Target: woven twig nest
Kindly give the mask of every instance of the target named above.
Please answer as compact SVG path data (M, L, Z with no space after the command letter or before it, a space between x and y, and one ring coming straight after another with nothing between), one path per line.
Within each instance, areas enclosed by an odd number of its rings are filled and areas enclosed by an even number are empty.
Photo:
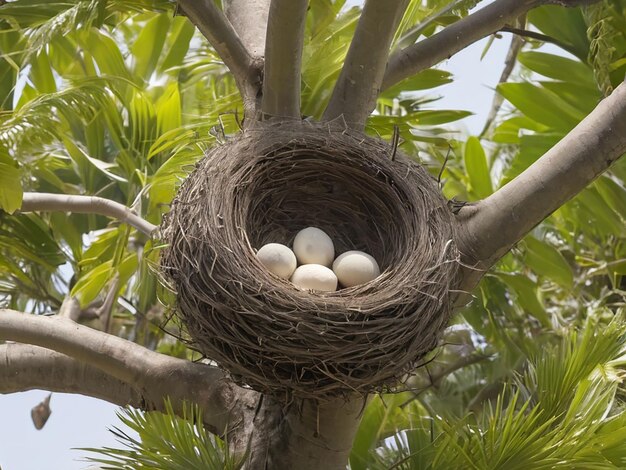
M361 134L308 123L262 124L209 151L182 185L161 230L167 246L162 253L161 269L177 296L177 310L196 348L228 370L235 380L261 392L279 395L319 398L356 391L362 394L392 389L435 345L450 316L450 294L457 272L457 251L453 241L452 217L434 179L422 167L398 155L387 145ZM272 241L291 246L295 234L306 226L316 226L328 233L335 243L336 253L357 249L373 255L381 266L382 276L366 284L329 293L304 291L268 272L256 259L255 250Z

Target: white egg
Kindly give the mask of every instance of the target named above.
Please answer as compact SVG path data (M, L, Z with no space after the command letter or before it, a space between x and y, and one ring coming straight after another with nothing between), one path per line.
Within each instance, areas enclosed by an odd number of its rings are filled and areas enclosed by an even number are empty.
M380 275L380 269L375 259L370 255L361 251L347 251L336 258L333 264L332 268L337 277L340 284L345 287L351 287L371 281Z
M307 264L299 267L295 270L291 278L291 282L296 286L302 289L309 289L313 290L331 292L336 290L338 281L336 276L332 270L324 266L317 264Z
M271 272L280 277L285 279L289 279L297 267L297 263L296 256L290 248L284 245L277 243L269 243L260 248L257 253L257 257L262 264Z
M330 267L334 258L334 246L332 241L328 235L320 229L315 227L309 227L300 231L296 236L293 243L293 250L300 264L317 264Z

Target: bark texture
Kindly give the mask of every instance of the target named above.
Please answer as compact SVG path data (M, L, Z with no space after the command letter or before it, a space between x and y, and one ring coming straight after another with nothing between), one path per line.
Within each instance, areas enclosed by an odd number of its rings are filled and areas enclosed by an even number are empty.
M293 118L300 119L301 64L308 0L273 0L270 7L265 50L265 69L263 86L262 111L265 116L272 116Z
M23 200L20 212L46 211L56 211L98 214L118 219L123 222L127 223L147 235L150 235L156 228L156 226L143 219L125 206L114 201L94 196L68 195L63 194L41 193L24 193Z
M383 2L378 0L367 0L358 24L343 67L324 115L324 120L330 120L342 116L349 127L359 130L363 129L368 116L373 111L385 71L390 45L403 14L408 4L408 0L387 0Z
M260 404L249 429L250 440L249 447L249 455L246 468L255 469L289 470L293 469L304 470L336 470L345 469L365 403L363 398L343 399L319 404L310 400L296 400L286 407L265 396Z
M488 268L536 225L592 182L626 152L626 83L622 83L564 138L519 176L484 200L463 209L459 212L461 245L468 256Z
M224 11L228 19L237 33L241 38L246 48L254 58L260 58L264 56L266 33L271 0L223 0Z
M382 85L383 90L450 57L475 42L497 31L531 9L545 3L547 0L497 0L472 14L456 22L437 33L425 39L392 54L389 61Z
M175 410L180 413L184 401L196 402L203 408L205 423L212 432L221 435L235 426L241 419L241 405L256 394L240 389L232 384L220 369L156 353L129 341L79 325L68 319L56 316L46 317L27 314L0 308L0 340L12 341L41 347L72 358L75 362L70 362L58 355L46 356L48 363L60 367L59 371L64 374L89 373L93 381L85 386L87 393L92 392L96 384L109 384L103 391L109 396L115 391L121 394L116 403L131 399L135 404L138 396L143 409L162 409L164 397L170 397ZM17 350L11 357L23 364L25 353L32 354L38 350ZM44 378L22 376L20 380L33 383ZM8 367L3 373L20 370ZM40 370L34 365L31 374ZM67 391L77 391L69 385ZM5 358L9 351L5 349Z

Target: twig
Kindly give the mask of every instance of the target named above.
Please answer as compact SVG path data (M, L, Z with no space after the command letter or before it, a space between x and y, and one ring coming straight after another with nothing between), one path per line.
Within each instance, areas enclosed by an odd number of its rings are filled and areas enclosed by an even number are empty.
M435 375L429 375L429 384L426 386L413 392L413 396L409 398L399 406L404 407L417 398L423 393L433 387L438 387L444 378L457 371L466 367L476 364L492 357L491 355L477 354L469 354L471 355L464 356Z
M505 65L500 77L498 84L506 83L508 80L514 68L517 61L517 57L524 44L523 38L514 34L511 39L511 43L505 59ZM483 129L480 134L481 137L487 133L491 127L504 101L504 97L500 93L496 92L494 95L491 107ZM525 24L525 14L517 20L518 24Z
M60 211L80 213L89 213L102 215L117 219L130 225L147 235L151 235L157 227L137 215L125 206L114 201L103 198L93 196L67 195L47 193L30 193L26 192L23 196L22 206L19 212L48 211Z
M571 46L557 39L547 35L538 32L527 30L522 28L518 28L509 26L504 26L498 31L511 33L517 36L538 40L546 43L550 43L555 45L575 55L575 52Z

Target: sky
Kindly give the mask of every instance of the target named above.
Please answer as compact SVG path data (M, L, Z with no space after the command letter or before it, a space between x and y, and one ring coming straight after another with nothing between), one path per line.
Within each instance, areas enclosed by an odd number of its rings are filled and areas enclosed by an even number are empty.
M45 427L40 431L35 430L30 417L30 410L48 394L43 391L31 391L9 395L0 395L0 470L77 470L89 467L89 463L79 460L87 454L72 448L110 446L119 447L114 437L107 429L120 424L115 414L118 407L99 400L76 395L62 394L53 394L51 404L52 413ZM455 82L433 90L443 98L431 106L438 109L465 109L475 114L458 122L456 127L475 135L481 131L493 97L493 90L499 79L510 40L510 35L504 34L502 39L496 40L482 62L480 58L487 40L480 41L439 65L442 69L452 72L455 77ZM360 3L354 0L350 3Z

